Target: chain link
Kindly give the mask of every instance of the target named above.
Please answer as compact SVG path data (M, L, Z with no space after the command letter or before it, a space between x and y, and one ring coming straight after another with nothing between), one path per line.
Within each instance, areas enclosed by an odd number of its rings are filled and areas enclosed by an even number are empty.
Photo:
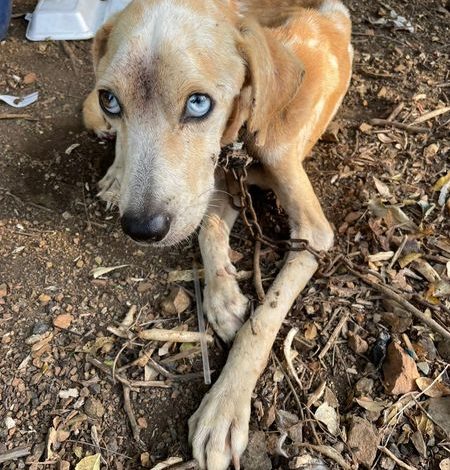
M276 250L298 251L307 251L316 257L322 272L329 272L334 263L331 261L328 252L316 250L310 246L309 241L305 239L299 239L277 240L271 238L264 234L258 220L253 204L252 198L249 192L247 183L248 173L248 169L254 162L253 158L249 156L244 147L229 146L224 149L220 155L218 164L224 172L232 205L235 209L239 211L245 226L255 241L259 241L263 244ZM235 204L234 196L229 190L229 179L230 175L238 183L239 189L239 205Z

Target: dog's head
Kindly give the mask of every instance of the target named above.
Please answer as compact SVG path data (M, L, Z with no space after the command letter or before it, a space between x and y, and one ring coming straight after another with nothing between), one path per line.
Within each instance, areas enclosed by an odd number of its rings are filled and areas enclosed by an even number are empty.
M165 246L177 243L189 236L200 223L210 205L214 204L215 168L222 145L233 141L242 125L246 122L248 130L256 136L256 144L264 145L268 127L276 116L284 111L298 88L303 71L300 63L286 50L270 39L261 27L250 21L243 22L230 0L134 0L125 10L104 25L95 38L93 49L99 103L106 119L117 133L116 156L121 162L119 207L124 231L135 240Z

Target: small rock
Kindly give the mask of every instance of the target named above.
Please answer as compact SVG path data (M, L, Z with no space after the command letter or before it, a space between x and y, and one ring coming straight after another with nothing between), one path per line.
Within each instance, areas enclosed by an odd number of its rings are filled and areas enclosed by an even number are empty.
M415 380L420 377L415 361L408 355L398 343L391 343L388 347L386 360L383 365L383 369L386 393L393 395L398 395L408 393L417 389Z
M7 285L5 284L0 284L0 298L6 297L8 292Z
M39 321L34 324L32 332L33 335L41 335L44 333L45 333L51 329L51 327L48 323Z
M105 409L103 405L100 400L99 400L95 398L91 397L86 400L84 407L86 414L90 417L95 419L102 418L105 413Z
M449 362L450 362L450 341L446 340L443 340L438 343L438 351L444 361Z
M409 329L412 323L412 316L398 308L397 312L384 312L382 315L382 321L389 326L391 331L394 333L402 333Z
M63 460L62 459L59 463L59 470L70 470L70 462Z
M44 293L40 295L38 300L39 300L40 303L44 305L48 304L52 298L47 294Z
M7 430L10 430L16 427L16 422L12 417L8 416L5 419L5 425Z
M137 289L138 293L144 293L151 289L153 284L149 282L141 282L140 284L139 282Z
M359 417L354 417L348 434L348 445L352 451L356 460L360 463L368 468L370 468L375 460L380 439L375 427L371 423L364 419Z
M31 72L25 75L23 79L23 83L26 85L32 84L37 81L37 76L35 73Z
M171 315L179 315L185 311L190 307L191 303L191 299L184 289L180 287L176 287L171 289L169 296L163 301L161 306L165 312Z
M58 394L59 398L64 399L73 398L77 398L79 395L79 393L77 389L75 388L71 388L67 390L60 390Z
M428 375L430 372L430 367L428 363L426 362L418 362L417 365L418 369L426 375Z
M148 425L147 420L146 421L145 417L139 417L137 420L137 422L138 426L142 429L147 429Z
M358 335L353 333L354 332L349 332L348 338L348 342L349 346L355 353L360 354L364 354L367 352L368 348L368 343L363 338Z
M53 321L53 325L58 328L65 329L69 328L74 318L71 314L61 314L54 318Z
M151 461L149 452L145 452L140 455L140 457L141 465L145 468L150 468L151 466Z
M261 431L257 431L250 434L247 448L242 456L241 461L242 468L245 470L272 470L272 464L269 457L265 437L265 433Z
M370 396L372 392L374 385L374 380L366 377L362 377L357 383L356 382L355 389L358 395L366 396Z

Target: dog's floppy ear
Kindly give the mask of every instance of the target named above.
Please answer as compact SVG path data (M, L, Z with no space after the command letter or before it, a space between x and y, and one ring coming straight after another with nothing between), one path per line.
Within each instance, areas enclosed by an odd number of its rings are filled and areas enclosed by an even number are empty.
M248 72L247 82L249 83L251 90L250 108L248 112L247 128L249 132L254 134L256 145L263 146L266 140L269 127L283 125L284 118L290 104L296 95L302 83L304 72L303 64L292 52L285 47L268 31L252 20L245 20L241 27L241 37L238 47L246 63Z
M98 65L101 59L106 53L108 45L108 41L112 30L116 22L117 14L116 14L107 21L103 25L97 32L94 39L92 47L92 53L93 57L94 69L97 70Z

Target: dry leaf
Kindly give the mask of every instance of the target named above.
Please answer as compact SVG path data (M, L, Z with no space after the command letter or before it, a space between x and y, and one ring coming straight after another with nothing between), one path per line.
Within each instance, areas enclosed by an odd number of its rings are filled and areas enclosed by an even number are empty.
M375 177L373 177L376 188L380 195L385 198L390 198L391 196L390 190L389 189L386 184L382 182L378 179Z
M121 265L109 267L99 267L92 270L91 273L94 279L97 279L113 271L124 268L130 266L127 264L123 265Z
M425 442L422 433L418 430L412 434L410 438L414 446L419 453L424 457L426 457L427 451L426 443Z
M412 262L422 257L422 254L420 253L412 252L399 259L399 264L402 269L409 265Z
M94 455L85 457L76 465L75 470L100 470L101 456L100 454L96 454Z
M356 401L360 406L368 411L377 413L381 413L388 405L388 403L384 401L375 401L373 400L369 397L364 397L364 396L359 398L355 398Z
M317 336L317 328L315 324L313 323L308 323L305 328L305 330L304 335L307 340L314 340Z
M450 182L450 172L449 172L444 176L440 177L433 187L433 190L436 191L440 191L446 184Z
M326 425L328 430L331 434L335 436L339 434L339 429L338 416L334 408L326 402L319 406L314 414L315 418L319 421Z
M433 398L437 398L450 395L450 387L443 383L439 381L433 383L434 381L433 379L426 377L421 377L416 379L416 383L420 390L427 396Z
M422 435L430 437L434 437L434 423L423 413L420 414L415 416L414 415L414 419L417 429L421 431Z

